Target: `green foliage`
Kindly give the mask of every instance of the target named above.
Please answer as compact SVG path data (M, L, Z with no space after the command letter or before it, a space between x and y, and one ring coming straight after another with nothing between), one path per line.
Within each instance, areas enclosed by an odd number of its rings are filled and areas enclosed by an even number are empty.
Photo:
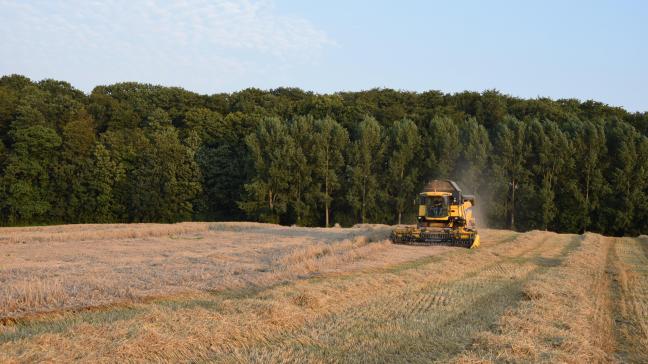
M58 221L81 222L93 221L94 210L90 209L93 204L93 197L88 190L88 183L92 169L92 158L96 140L96 133L92 119L85 111L81 111L69 122L62 127L62 143L58 162L54 167L52 174L55 190L59 192L50 212Z
M171 126L159 126L147 131L148 144L136 157L136 168L126 172L132 183L128 209L130 220L146 222L151 221L173 222L192 218L193 201L201 191L200 172L195 156L196 151L189 145L182 144L179 138L177 130Z
M424 150L428 153L425 162L427 171L429 171L428 179L432 178L441 179L450 177L455 167L455 164L460 155L462 148L459 136L459 128L451 118L447 117L437 117L433 118L421 132L424 138L425 144Z
M209 220L238 220L243 218L244 212L240 210L237 201L242 201L245 192L244 185L247 181L248 169L248 162L245 147L224 142L216 145L203 145L197 153L196 158L202 174L203 194L195 203L195 212L200 219Z
M89 96L65 82L51 80L33 82L20 75L0 77L0 222L4 225L58 223L253 219L288 224L326 226L338 221L345 224L413 222L416 194L428 178L452 178L468 193L477 194L478 212L494 227L579 232L589 230L616 235L648 233L648 113L631 113L593 101L537 99L526 100L504 95L495 90L447 94L437 91L418 93L381 89L320 95L294 88L269 90L247 89L231 94L199 95L182 89L135 83L122 83L96 87Z
M206 108L202 107L200 108L194 108L188 111L185 117L184 128L182 129L185 133L185 136L190 131L195 131L203 143L209 144L219 140L225 140L229 138L227 134L232 132L225 124L222 115L217 112L212 111Z
M51 188L50 174L56 163L55 156L52 152L61 145L61 138L53 129L40 125L35 125L11 130L10 136L13 142L12 147L12 153L8 156L2 179L3 192L2 207L4 218L9 224L24 224L42 222L44 216L52 206L53 195Z
M324 209L325 221L325 226L330 227L330 214L331 204L333 200L334 194L340 187L340 176L345 164L344 153L349 141L348 131L332 118L328 117L315 122L315 131L313 141L313 148L312 153L314 157L314 181L318 188L318 198Z
M459 125L459 129L461 148L461 152L455 170L455 175L457 179L463 183L466 188L476 194L479 194L485 185L484 180L486 177L487 167L492 151L492 147L487 130L484 126L479 124L475 118L471 117L463 120Z
M420 138L418 129L412 121L407 119L396 121L389 131L389 139L388 144L390 152L387 153L387 160L386 183L390 201L396 215L397 219L395 220L398 224L402 224L402 216L406 209L413 209L414 204L413 201L416 192L416 187L421 184L418 178L418 174L420 161L417 157L419 153L420 143Z
M496 127L495 134L493 161L493 166L494 174L503 179L498 182L500 191L503 187L507 190L506 194L498 193L499 201L495 202L500 206L498 209L499 215L497 218L505 217L507 219L509 228L515 229L516 206L519 202L516 199L516 192L525 181L529 173L524 164L529 154L529 146L526 139L527 135L528 124L525 123L513 117L508 117ZM522 209L528 209L528 205L522 205ZM509 184L505 187L503 183Z
M95 146L89 168L87 180L88 192L85 209L92 212L86 218L90 221L105 223L115 221L118 209L114 191L116 187L125 177L125 171L123 165L111 158L110 154L103 144L98 143Z
M264 118L259 124L255 132L246 137L246 143L249 148L256 172L251 182L244 186L248 194L248 198L240 203L240 207L249 215L254 216L262 221L278 223L281 215L287 212L290 200L291 184L294 179L291 157L295 150L294 142L290 136L287 125L277 118Z
M299 225L313 225L318 223L316 207L317 203L318 186L315 183L315 168L317 153L315 126L315 121L313 117L309 116L305 117L298 117L290 124L289 129L290 136L294 142L295 149L290 158L291 158L293 181L290 194L291 206L295 215L295 223Z
M353 211L354 216L362 223L366 223L370 220L377 221L381 210L379 203L383 192L379 184L382 171L385 146L382 142L383 132L381 127L374 117L365 117L359 126L359 132L358 139L353 142L349 150L347 170L348 182L346 198Z
M645 200L646 171L648 170L648 156L646 146L646 137L640 134L629 124L620 122L616 119L608 125L607 136L607 146L610 156L610 163L606 174L610 180L610 184L616 188L608 190L604 197L604 206L602 210L608 231L614 234L619 234L629 231L634 232L635 226L643 224L636 218L645 214L638 212L646 208L645 205L641 205Z

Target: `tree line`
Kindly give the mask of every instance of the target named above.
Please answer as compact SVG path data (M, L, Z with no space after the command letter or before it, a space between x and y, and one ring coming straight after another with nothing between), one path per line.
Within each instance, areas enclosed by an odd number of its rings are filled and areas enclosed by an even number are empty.
M180 88L131 83L98 86L88 95L59 80L32 81L22 75L0 77L0 224L4 226L59 223L168 222L191 220L252 220L308 226L352 225L358 223L413 223L417 195L425 182L434 178L454 178L465 191L476 194L480 218L488 226L521 230L546 229L563 232L594 231L614 235L648 233L648 113L632 113L594 101L535 99L522 99L493 91L446 94L435 90L420 93L384 89L319 95L294 88L268 90L248 89L229 94L200 95Z

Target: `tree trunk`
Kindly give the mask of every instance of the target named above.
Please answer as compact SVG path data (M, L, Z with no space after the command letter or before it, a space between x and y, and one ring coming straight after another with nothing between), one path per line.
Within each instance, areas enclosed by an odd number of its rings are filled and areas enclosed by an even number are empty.
M586 174L586 186L585 207L585 214L583 226L583 232L586 232L589 224L588 219L589 221L589 192L590 186L589 188L590 182L590 171L588 170Z
M515 192L516 186L515 179L512 179L512 189L511 208L510 230L515 230Z
M399 208L398 215L398 222L399 226L401 224L402 210L403 209ZM400 177L401 185L403 184L404 172L404 166L400 171Z
M363 181L362 192L362 201L361 216L361 220L364 225L365 222L365 207L366 189L366 181Z
M296 208L297 216L297 225L299 226L303 225L301 223L302 218L301 195L301 182L298 186L297 199L297 203L298 207Z
M325 150L326 155L325 162L325 225L328 229L329 225L329 180L328 176L329 172L329 153L328 144Z
M329 226L329 204L328 199L325 203L325 222L327 229Z

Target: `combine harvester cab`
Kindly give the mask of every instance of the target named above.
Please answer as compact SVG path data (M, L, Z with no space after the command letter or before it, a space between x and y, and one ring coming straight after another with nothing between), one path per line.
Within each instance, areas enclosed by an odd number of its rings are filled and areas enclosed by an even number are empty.
M416 245L442 245L459 246L469 248L476 248L480 245L479 236L476 229L473 208L476 199L471 195L463 195L455 182L448 180L433 180L426 185L419 196L418 222L416 226L398 227L393 230L390 238L394 243Z

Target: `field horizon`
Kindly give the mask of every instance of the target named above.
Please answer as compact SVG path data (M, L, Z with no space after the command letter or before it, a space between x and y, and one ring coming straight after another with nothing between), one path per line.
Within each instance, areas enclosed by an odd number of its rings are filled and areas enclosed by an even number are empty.
M172 362L216 361L221 362L450 362L461 363L510 362L645 362L648 357L643 349L648 343L648 237L607 237L596 234L561 234L536 230L524 233L481 228L482 246L475 250L437 246L428 247L395 245L387 241L391 225L359 225L349 228L308 228L244 222L197 223L170 224L104 224L0 228L0 362L14 363L42 361L65 362L155 361Z

